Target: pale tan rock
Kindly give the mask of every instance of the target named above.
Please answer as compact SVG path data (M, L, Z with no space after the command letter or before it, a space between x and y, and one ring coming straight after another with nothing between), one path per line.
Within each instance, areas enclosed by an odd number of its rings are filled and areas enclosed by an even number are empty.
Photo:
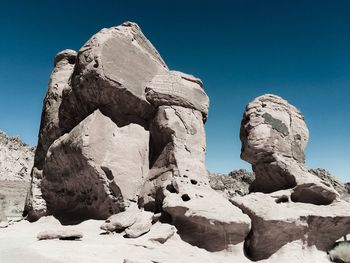
M149 133L142 127L136 124L131 124L120 128L110 119L97 110L78 125L69 133L62 136L52 144L47 155L44 170L44 175L42 183L43 196L47 202L49 211L54 215L64 220L80 217L80 219L87 218L105 219L111 215L123 211L129 205L129 201L136 201L138 194L148 170L148 147Z
M259 260L268 258L284 245L295 240L300 240L304 242L306 246L316 246L317 249L325 251L329 250L333 245L336 240L350 232L350 207L348 202L339 200L327 205L321 205L319 206L307 203L296 203L291 201L292 190L281 190L270 194L256 193L252 193L243 197L234 197L231 202L242 209L252 220L252 230L245 244L248 255L254 260Z
M112 232L113 231L121 232L125 230L127 228L132 225L136 222L139 211L135 209L127 209L127 210L114 215L110 216L100 228L103 230Z

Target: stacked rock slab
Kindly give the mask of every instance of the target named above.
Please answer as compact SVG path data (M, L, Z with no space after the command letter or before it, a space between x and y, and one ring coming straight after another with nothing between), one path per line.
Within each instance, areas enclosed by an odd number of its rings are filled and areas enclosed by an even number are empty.
M242 150L241 157L252 164L256 177L251 186L252 193L242 197L234 197L231 202L242 209L252 220L252 229L245 243L247 254L254 260L266 259L284 245L295 240L302 240L309 246L315 245L318 249L326 251L331 248L335 241L350 232L350 210L349 203L339 199L339 195L330 184L310 173L304 164L305 159L304 152L308 139L308 131L302 115L296 108L278 96L272 95L264 95L255 99L247 105L243 118L240 135L242 143Z
M90 218L105 219L112 215L127 210L137 201L140 209L155 213L163 213L163 217L177 226L184 239L196 245L212 250L226 249L231 244L242 243L250 230L250 219L209 187L207 171L205 167L205 137L204 124L208 114L209 101L200 80L190 75L175 71L170 71L156 50L143 34L135 23L126 22L119 26L102 30L93 36L79 51L74 59L65 59L69 65L69 72L57 65L51 78L63 83L59 93L50 84L48 94L55 90L57 99L52 103L47 95L43 111L39 140L38 161L33 169L32 190L28 195L26 210L29 220L34 220L43 215L53 214L63 222L70 223ZM131 236L137 235L150 223L141 221L126 233ZM193 233L199 233L193 238L188 238Z

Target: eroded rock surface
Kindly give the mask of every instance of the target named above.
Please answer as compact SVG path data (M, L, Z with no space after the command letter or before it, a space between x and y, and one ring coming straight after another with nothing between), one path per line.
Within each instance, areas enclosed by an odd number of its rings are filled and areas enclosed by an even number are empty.
M109 118L104 115L97 109L95 112L85 119L70 132L62 136L52 144L47 155L44 167L44 176L42 181L43 195L52 214L58 217L66 217L79 215L82 219L85 213L87 218L103 219L113 214L124 210L128 200L136 202L141 187L144 179L148 174L148 143L149 133L142 127L136 124L131 124L120 128Z

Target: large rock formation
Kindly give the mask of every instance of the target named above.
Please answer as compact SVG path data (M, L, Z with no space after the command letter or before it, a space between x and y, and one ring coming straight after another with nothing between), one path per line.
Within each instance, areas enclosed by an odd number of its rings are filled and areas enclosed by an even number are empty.
M119 26L102 30L92 37L77 53L70 50L63 51L56 56L55 63L43 109L38 148L32 173L31 190L28 195L25 213L28 219L33 221L44 215L52 214L65 223L77 222L88 218L105 219L112 215L129 209L137 201L139 208L155 213L161 213L164 220L175 225L183 239L195 245L214 251L225 249L229 246L242 243L250 230L250 218L227 200L210 188L205 163L205 153L206 149L204 123L207 118L209 102L201 81L193 76L175 71L170 71L156 50L143 34L135 23L127 22ZM141 234L150 227L148 222L140 219L125 233L132 237Z
M301 240L309 246L315 245L318 249L326 251L330 249L336 240L350 232L350 208L349 203L339 199L339 195L333 187L331 182L327 182L309 172L304 165L305 158L304 151L308 138L308 131L302 115L297 109L281 98L273 95L265 95L257 98L247 106L243 118L241 129L242 150L241 157L252 164L256 177L250 188L255 192L242 197L231 198L231 202L241 208L252 220L252 229L245 243L247 255L254 260L261 260L269 257L285 244L297 240Z

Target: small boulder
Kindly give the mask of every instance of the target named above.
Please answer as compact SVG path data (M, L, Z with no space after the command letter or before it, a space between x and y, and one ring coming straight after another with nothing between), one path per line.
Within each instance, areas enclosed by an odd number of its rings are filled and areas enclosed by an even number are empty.
M156 242L163 244L173 236L177 231L177 229L172 225L158 222L151 228L150 232L146 234L145 239L146 237L149 241Z
M142 211L137 214L135 222L125 230L126 234L125 236L131 238L136 238L148 232L151 228L152 227L153 213L145 211Z
M79 240L83 238L83 233L79 231L71 229L64 229L60 230L49 230L40 232L37 236L37 239L40 240L49 240L53 239L66 240Z
M138 215L138 211L136 210L130 209L123 212L110 216L100 228L103 230L111 232L114 231L121 232L135 223Z

